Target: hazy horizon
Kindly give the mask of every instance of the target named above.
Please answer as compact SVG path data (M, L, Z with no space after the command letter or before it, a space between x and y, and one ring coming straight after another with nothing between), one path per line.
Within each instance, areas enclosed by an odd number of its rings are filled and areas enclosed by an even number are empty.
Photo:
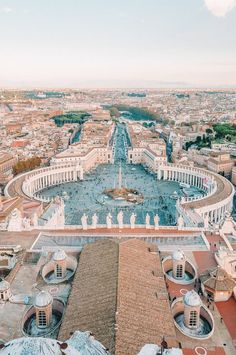
M236 88L236 0L181 0L177 1L157 0L123 0L113 3L108 0L86 0L57 0L34 2L27 0L0 0L0 43L1 47L0 66L0 88L63 88L180 88Z

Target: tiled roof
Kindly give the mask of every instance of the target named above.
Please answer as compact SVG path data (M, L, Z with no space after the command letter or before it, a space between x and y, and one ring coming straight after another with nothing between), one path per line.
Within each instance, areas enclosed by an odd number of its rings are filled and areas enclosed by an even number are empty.
M200 275L200 279L203 283L205 287L209 288L215 291L232 291L236 285L236 283L222 268L218 267L216 267L216 268L208 270Z
M157 249L141 240L132 239L119 244L115 241L109 240L98 241L85 246L81 254L79 264L75 275L69 300L62 323L59 335L60 340L67 339L74 330L91 331L95 336L112 354L121 355L136 355L145 344L150 343L160 344L164 335L169 346L177 346L175 329L171 312L160 260Z
M168 296L162 270L159 254L152 251L152 247L143 241L132 239L120 244L119 253L118 290L117 313L116 353L116 355L133 355L138 353L145 344L149 343L160 344L164 335L169 346L176 346L176 336L175 329L169 303Z
M63 340L70 337L70 333L77 330L84 331L91 331L100 342L113 353L115 345L115 324L116 302L118 271L118 244L112 241L106 241L102 240L85 246L81 254L78 267L74 278L71 292L59 334L59 339Z

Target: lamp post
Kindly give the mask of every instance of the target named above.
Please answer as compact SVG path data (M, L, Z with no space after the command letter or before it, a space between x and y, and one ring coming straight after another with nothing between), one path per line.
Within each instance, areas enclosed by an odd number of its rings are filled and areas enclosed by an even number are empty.
M163 336L161 344L161 354L163 354L165 349L168 349L168 345L166 341L164 336Z

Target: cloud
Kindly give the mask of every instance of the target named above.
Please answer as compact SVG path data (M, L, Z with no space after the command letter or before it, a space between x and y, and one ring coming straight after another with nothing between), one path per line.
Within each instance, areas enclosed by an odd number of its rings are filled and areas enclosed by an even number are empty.
M4 7L0 9L0 12L7 14L12 12L14 10L12 8L8 7Z
M236 0L204 0L205 2L205 4L209 11L214 15L218 17L223 17L234 8L236 4Z

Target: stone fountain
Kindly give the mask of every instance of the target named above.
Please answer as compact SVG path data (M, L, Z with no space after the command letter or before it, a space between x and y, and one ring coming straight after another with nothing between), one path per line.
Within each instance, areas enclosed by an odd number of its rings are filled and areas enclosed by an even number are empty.
M107 189L103 191L103 194L107 196L109 199L105 202L113 201L122 202L120 201L126 202L129 204L138 204L143 202L144 201L144 197L142 193L141 193L137 190L132 188L128 188L123 185L122 178L122 168L120 163L119 167L118 178L118 186L116 187Z

